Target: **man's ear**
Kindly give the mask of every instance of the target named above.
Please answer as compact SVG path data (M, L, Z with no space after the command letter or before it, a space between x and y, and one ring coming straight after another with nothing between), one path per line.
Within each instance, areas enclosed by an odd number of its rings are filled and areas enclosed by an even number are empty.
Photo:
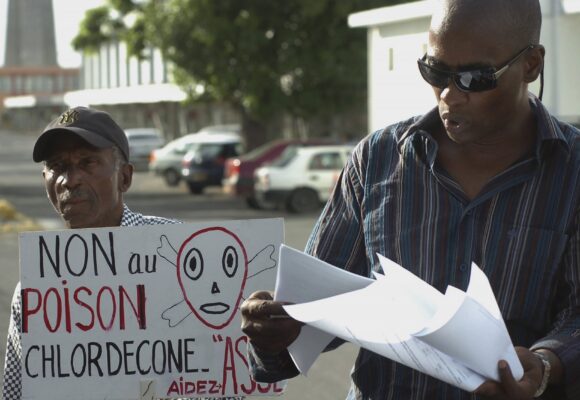
M526 56L525 60L525 64L524 79L526 83L530 83L536 80L542 71L544 64L545 50L544 46L540 45L536 45L535 47L529 50Z
M126 163L121 166L120 167L118 172L119 176L118 182L119 192L123 193L127 192L130 187L132 182L133 170L133 165L129 163Z

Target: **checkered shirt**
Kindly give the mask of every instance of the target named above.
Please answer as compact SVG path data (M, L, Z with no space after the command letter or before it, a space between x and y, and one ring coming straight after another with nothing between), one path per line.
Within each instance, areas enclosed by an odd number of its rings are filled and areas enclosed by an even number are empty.
M21 312L20 281L16 286L12 300L11 307L11 316L8 333L4 371L4 375L3 396L4 400L20 400L22 395L21 356L22 356L21 341ZM124 208L120 226L135 226L150 225L171 224L180 223L180 221L154 216L146 216L139 213L133 212L124 204ZM243 398L233 398L232 399L240 400Z

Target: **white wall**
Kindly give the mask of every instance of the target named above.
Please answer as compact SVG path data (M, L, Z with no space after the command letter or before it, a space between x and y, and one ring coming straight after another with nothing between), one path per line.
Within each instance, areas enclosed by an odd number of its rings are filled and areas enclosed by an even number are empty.
M369 129L373 131L395 122L424 112L435 106L435 97L430 87L424 82L419 73L416 62L426 51L427 37L430 16L418 13L416 7L425 1L403 5L382 8L361 13L352 20L356 21L354 26L364 26L361 20L368 19L368 24ZM544 103L553 114L567 121L576 123L580 122L580 12L565 13L560 0L541 0L543 15L541 41L546 47L546 68L544 90ZM381 18L390 18L394 14L387 11L391 8L397 11L397 15L402 15L401 20L382 22ZM530 90L538 95L540 86L538 81L530 85ZM407 16L402 11L408 10Z
M426 17L417 20L394 24L384 25L370 28L368 32L369 48L369 127L371 131L382 128L387 125L426 111L435 105L434 96L432 90L422 79L417 68L417 61L425 52L427 40L427 29L430 22Z
M565 15L558 18L554 33L555 37L547 49L547 54L554 53L551 49L555 49L555 53L550 59L551 62L546 64L546 74L550 76L550 83L551 87L556 93L552 95L553 100L551 105L558 116L565 120L576 123L580 122L580 13L569 15Z

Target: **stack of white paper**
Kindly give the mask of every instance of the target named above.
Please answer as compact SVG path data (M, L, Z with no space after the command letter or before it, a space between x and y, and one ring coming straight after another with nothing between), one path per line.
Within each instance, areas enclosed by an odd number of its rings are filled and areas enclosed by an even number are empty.
M305 375L320 353L334 337L338 337L468 391L473 391L487 379L499 380L497 362L502 359L507 361L515 378L519 380L523 375L523 369L516 354L487 277L476 265L472 264L470 281L466 293L450 285L444 295L399 265L379 255L384 275L376 274L373 280L349 273L289 247L281 246L275 300L296 303L284 307L290 316L306 324L298 338L288 349L299 370Z

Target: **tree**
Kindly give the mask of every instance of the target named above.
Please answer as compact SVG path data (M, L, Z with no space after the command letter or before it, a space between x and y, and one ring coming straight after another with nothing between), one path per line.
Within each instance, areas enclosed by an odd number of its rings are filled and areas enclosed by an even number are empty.
M139 56L148 45L159 47L165 58L176 66L176 76L179 84L197 100L218 100L228 102L239 110L250 148L261 142L269 125L284 113L307 120L314 117L328 118L356 107L366 107L366 30L348 28L347 18L350 13L401 2L380 0L157 0L144 1L128 0L109 0L109 9L115 11L104 16L101 8L88 12L73 45L78 49L88 50L112 32L127 41L132 54ZM95 21L100 21L101 29L94 29ZM132 25L127 27L128 16L132 17Z

